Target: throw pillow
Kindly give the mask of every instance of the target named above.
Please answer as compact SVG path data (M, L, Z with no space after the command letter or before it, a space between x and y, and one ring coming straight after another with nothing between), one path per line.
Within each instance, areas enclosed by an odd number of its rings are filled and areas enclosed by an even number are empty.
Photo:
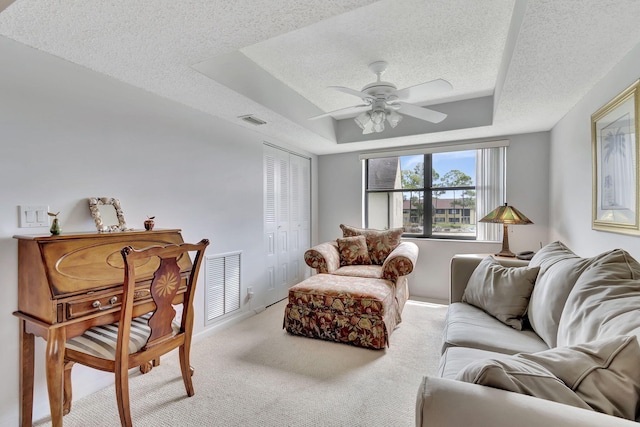
M503 389L584 408L585 407L614 416L635 420L637 407L640 400L640 372L637 368L637 362L640 358L640 347L634 334L633 336L619 336L570 347L560 347L532 354L520 354L499 360L489 360L476 362L467 366L458 374L457 379Z
M522 330L522 323L537 276L540 267L507 267L503 266L490 256L481 261L472 274L468 281L462 300L485 311L504 323L518 330Z
M340 266L357 265L367 265L371 264L365 237L363 236L352 236L354 237L339 238L336 240L340 257Z
M378 265L382 265L389 254L400 244L402 235L404 229L400 228L385 230L365 229L353 227L342 224L340 226L343 232L343 237L348 237L361 235L365 237L370 257L372 263Z

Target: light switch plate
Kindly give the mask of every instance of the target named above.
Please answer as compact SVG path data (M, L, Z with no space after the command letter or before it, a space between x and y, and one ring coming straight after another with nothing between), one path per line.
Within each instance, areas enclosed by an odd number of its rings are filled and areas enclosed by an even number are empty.
M45 227L49 227L48 205L19 205L19 228Z

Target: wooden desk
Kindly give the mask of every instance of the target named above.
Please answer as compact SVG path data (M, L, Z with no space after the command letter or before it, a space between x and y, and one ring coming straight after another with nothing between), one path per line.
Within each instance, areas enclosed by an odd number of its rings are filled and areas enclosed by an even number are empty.
M18 311L13 313L20 319L20 394L21 398L20 421L23 427L32 425L34 369L34 337L39 336L47 340L45 361L47 386L53 427L62 426L63 408L70 409L70 396L63 396L63 385L65 380L70 381L70 373L65 377L64 352L66 340L79 335L91 327L118 321L124 274L124 265L120 250L124 247L130 245L137 249L150 246L184 243L179 229L104 233L77 233L54 236L14 236L18 241ZM136 283L134 317L151 311L154 307L149 290L151 276L157 265L148 264L135 266L140 280ZM179 261L184 286L192 265L188 256Z

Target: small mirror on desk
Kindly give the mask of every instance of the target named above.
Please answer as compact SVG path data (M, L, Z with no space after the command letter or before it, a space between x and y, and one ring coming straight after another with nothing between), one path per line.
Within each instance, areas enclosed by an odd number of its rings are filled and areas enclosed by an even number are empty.
M96 225L97 231L102 232L124 231L128 230L127 226L119 200L115 198L103 197L88 198L90 212Z

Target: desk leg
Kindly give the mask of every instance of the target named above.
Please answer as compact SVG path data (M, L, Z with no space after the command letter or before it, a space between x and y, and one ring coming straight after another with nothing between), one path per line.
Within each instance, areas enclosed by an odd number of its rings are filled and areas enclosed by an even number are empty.
M66 333L64 328L53 328L49 330L46 351L46 375L52 423L52 427L61 427L63 423L62 421L63 415L63 385L64 363L64 354Z
M33 398L34 378L34 335L25 331L26 325L24 320L20 318L20 380L19 384L21 401L20 408L20 425L23 427L32 427Z

